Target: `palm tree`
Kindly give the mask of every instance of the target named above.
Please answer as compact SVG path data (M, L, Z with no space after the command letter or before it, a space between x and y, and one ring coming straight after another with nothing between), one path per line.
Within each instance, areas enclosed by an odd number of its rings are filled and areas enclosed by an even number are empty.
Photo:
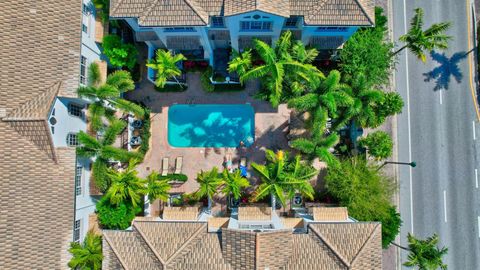
M233 196L234 199L237 200L240 198L241 194L241 189L250 186L250 185L249 181L245 178L241 176L241 174L240 170L236 170L236 171L232 173L228 172L229 171L225 169L222 174L222 183L223 187L221 191L222 191L222 193L228 196Z
M146 181L146 194L148 195L148 199L150 203L152 203L156 200L158 199L165 202L167 201L169 197L169 193L167 192L171 189L171 185L169 184L167 179L162 179L161 181L158 172L154 171L152 171L152 173L147 176Z
M411 21L411 26L408 32L398 39L406 44L394 53L394 56L406 48L407 48L423 62L426 62L426 58L425 51L429 52L435 49L441 49L443 50L448 48L448 41L453 38L445 34L451 25L451 22L445 22L434 24L427 29L423 31L423 17L424 13L422 8L415 8L415 14Z
M110 180L111 184L107 191L105 195L110 201L111 205L118 205L124 202L131 204L135 208L141 201L142 196L146 193L146 181L142 179L137 176L138 173L135 169L137 162L136 160L131 160L127 168L123 171L118 171L111 168L108 172L108 176Z
M312 65L299 62L293 59L289 53L291 45L291 32L288 31L282 35L276 45L276 49L274 49L264 42L260 40L254 40L254 44L255 50L264 64L250 68L239 77L242 83L248 80L256 78L261 78L264 84L269 91L270 92L268 98L274 107L277 107L281 101L283 90L286 75L290 76L291 81L292 77L310 84L317 79L316 73L319 71ZM233 63L243 62L238 57L232 60ZM234 64L232 70L236 69ZM242 65L246 67L248 65Z
M186 57L181 54L172 55L170 51L164 50L157 50L155 59L148 62L146 66L153 69L157 71L155 83L157 87L163 88L169 78L173 78L176 80L177 84L181 85L179 81L177 80L176 76L180 76L182 72L176 64L180 61L186 60Z
M374 128L379 126L383 122L383 118L378 115L376 111L377 106L383 102L385 98L384 92L380 90L370 88L368 85L367 78L362 74L357 74L354 79L351 80L351 86L345 90L348 95L353 98L353 104L345 109L342 116L337 123L337 126L346 122L352 120L364 127Z
M100 130L103 126L103 117L107 116L112 121L115 108L127 113L131 112L141 119L144 115L144 110L141 106L129 101L120 98L121 93L135 89L134 83L129 72L121 70L116 71L108 76L105 83L101 84L99 75L98 64L92 63L89 68L89 86L80 86L77 90L78 96L88 99L92 102L89 106L90 123L93 130L96 131Z
M126 162L133 158L139 158L139 154L122 149L117 148L112 145L116 137L125 127L126 123L121 120L114 120L106 131L102 139L98 139L89 135L82 131L79 132L78 139L81 145L77 147L77 156L95 159L92 167L94 179L96 185L103 193L108 188L109 184L108 180L106 176L108 165L110 161L117 160L122 162Z
M337 118L338 107L350 107L353 103L353 99L346 92L348 86L339 82L341 77L340 72L332 70L327 77L322 80L316 89L302 96L291 99L288 103L288 106L296 109L301 112L305 112L308 111L313 117L314 133L322 133L325 127L328 117Z
M206 196L208 200L208 213L211 209L213 197L217 191L218 187L222 184L222 179L218 172L218 168L215 167L211 170L206 172L202 171L199 174L198 172L196 180L199 184L199 188L196 192L196 195L199 199Z
M229 63L228 69L229 73L233 73L236 72L240 77L244 75L252 66L252 57L251 50L247 50L241 53L238 53L240 52L234 50L232 56L233 54L233 58Z
M262 181L255 191L254 200L259 200L270 194L272 211L275 211L277 197L282 205L286 206L285 197L285 193L292 194L293 190L298 190L309 197L313 197L313 190L307 186L311 184L308 181L318 172L310 171L290 165L288 158L288 153L281 150L276 152L266 149L266 165L261 165L256 163L252 163L252 167L259 175ZM295 164L298 158L299 165L303 166L300 162L300 157L295 157Z
M100 270L102 266L102 261L103 257L102 252L102 241L101 236L96 234L92 231L87 232L87 233L83 243L71 242L70 245L69 251L72 255L72 259L69 261L68 265L71 269L94 270Z
M418 267L419 270L434 270L439 268L442 269L447 269L447 265L442 262L442 257L448 253L448 248L444 247L439 249L438 247L439 238L437 234L432 235L434 236L429 237L424 240L419 239L409 233L407 236L408 242L408 248L401 246L397 244L393 243L396 246L409 252L408 259L409 260L402 265L409 267Z
M337 133L332 133L329 135L325 135L321 133L314 133L311 138L302 138L296 139L291 142L291 147L298 150L304 154L311 159L316 157L330 165L334 165L338 163L338 159L332 154L331 150L339 141L339 137Z

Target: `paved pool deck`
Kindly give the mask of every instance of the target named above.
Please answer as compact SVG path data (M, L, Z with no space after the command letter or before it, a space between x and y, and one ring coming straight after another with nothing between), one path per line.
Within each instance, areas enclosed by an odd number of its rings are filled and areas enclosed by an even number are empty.
M170 161L170 172L174 172L175 157L183 156L183 168L182 172L188 176L188 181L179 187L175 188L176 191L189 193L195 191L198 187L195 178L198 172L211 169L215 166L223 170L223 160L227 153L231 153L233 158L234 166L238 166L239 159L244 156L248 159L249 172L251 173L250 162L261 163L265 161L264 156L265 149L287 149L288 145L286 137L288 130L288 122L290 111L286 105L281 105L277 108L272 108L270 103L256 99L252 96L257 92L259 85L256 81L247 82L245 90L236 92L212 93L205 92L202 88L200 81L200 73L188 73L187 77L188 89L183 92L176 92L162 93L155 90L153 83L144 79L139 85L136 90L126 93L126 99L141 101L151 109L151 130L150 149L147 153L144 162L138 166L139 175L145 177L153 170L160 171L163 157L168 157ZM191 104L244 104L248 103L255 109L255 141L253 145L247 148L176 148L169 145L167 140L168 108L174 104ZM256 183L256 178L249 178L252 184Z

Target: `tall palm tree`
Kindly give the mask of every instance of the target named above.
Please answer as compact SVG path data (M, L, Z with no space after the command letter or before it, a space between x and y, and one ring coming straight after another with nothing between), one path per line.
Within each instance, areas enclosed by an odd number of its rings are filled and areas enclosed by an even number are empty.
M199 188L196 192L196 195L198 198L207 197L208 203L208 213L211 209L213 197L217 191L218 187L222 184L222 179L218 172L218 168L215 167L211 170L206 172L202 171L197 174L196 180L199 184Z
M138 161L132 160L127 168L123 171L118 171L111 168L108 172L108 176L110 180L111 184L107 191L105 195L110 201L111 205L118 205L123 202L131 204L135 209L141 201L142 196L146 193L146 181L137 176L138 172L134 169Z
M169 184L167 179L164 179L160 180L159 173L155 171L151 171L153 172L147 176L146 181L146 193L148 197L150 203L152 203L156 200L158 199L165 202L167 201L169 197L169 193L167 192L171 189L171 185Z
M406 44L394 53L395 55L407 48L423 62L426 62L426 57L425 52L429 52L435 49L441 49L443 50L448 48L448 41L453 38L445 34L451 25L451 22L444 22L431 25L427 30L423 30L423 19L424 13L422 8L415 8L415 14L410 23L411 27L406 34L402 36L398 39Z
M408 247L404 247L394 243L393 244L409 252L408 259L403 265L409 267L418 267L419 270L435 270L439 268L442 269L447 269L447 265L442 262L442 257L448 253L448 248L444 247L442 248L438 248L439 238L437 234L436 234L423 240L417 238L409 233L407 236L408 242Z
M367 79L364 74L358 74L350 81L350 87L345 90L348 95L353 98L353 104L345 109L337 124L343 123L352 120L359 124L362 127L375 128L382 124L383 118L377 114L376 109L385 99L385 95L383 91L371 88L368 86Z
M153 69L157 71L155 83L157 87L163 88L169 78L173 78L176 80L177 84L181 85L179 81L177 80L176 76L180 76L182 72L176 64L180 61L186 60L186 57L179 53L179 54L172 55L170 51L164 50L157 50L155 59L149 61L146 66Z
M338 107L350 107L353 103L353 99L346 92L348 86L339 82L341 77L340 72L333 69L326 78L325 77L315 89L302 96L291 99L288 103L288 106L296 109L301 112L310 112L313 117L313 122L315 133L322 131L325 127L328 117L337 118Z
M270 194L272 212L275 211L276 203L276 199L278 198L282 205L286 206L285 193L291 194L293 190L298 190L305 194L309 197L313 197L313 189L308 188L309 183L308 182L316 173L305 171L307 170L293 170L288 159L288 153L281 150L276 152L266 149L266 165L261 165L256 163L252 163L252 167L259 175L262 181L255 191L254 200L261 199Z
M223 187L221 191L222 191L222 193L228 196L233 196L234 199L237 200L240 198L242 189L247 187L251 185L250 184L249 181L245 178L241 176L241 174L240 170L236 170L235 172L231 173L227 170L225 169L222 174L222 183Z
M282 35L276 45L276 50L261 40L254 40L254 44L255 50L264 64L250 68L243 74L239 76L242 83L251 79L260 78L270 93L268 98L274 107L276 107L280 104L284 86L286 74L311 84L318 77L312 74L318 73L318 70L312 65L299 62L293 59L289 53L291 45L291 33L288 31ZM231 62L239 62L242 60L236 58Z
M72 255L72 257L68 264L71 269L92 270L100 270L102 266L102 261L103 257L102 252L102 241L101 236L96 234L92 231L88 231L84 240L83 243L71 242L70 245L69 251Z
M108 76L105 83L101 84L99 76L98 65L97 63L92 63L89 68L89 86L80 86L77 90L78 96L88 99L92 102L89 106L90 123L94 131L100 130L103 126L103 118L105 116L111 120L113 119L114 110L117 109L127 113L133 113L140 118L144 116L144 109L139 105L121 98L121 93L135 89L134 83L129 72L121 70L116 71Z
M298 150L304 154L311 159L316 157L330 165L334 165L338 163L338 159L332 154L331 150L339 141L339 137L337 133L332 133L329 135L325 135L322 133L314 133L311 138L301 138L291 141L291 147Z
M228 69L229 73L233 73L236 72L240 77L244 75L252 66L252 55L251 50L247 50L241 53L238 53L240 52L234 50L232 56L233 54L233 58L229 63Z
M121 120L114 120L104 134L103 138L99 139L93 137L82 131L79 132L78 137L80 144L77 148L77 155L81 157L92 158L94 162L92 167L94 179L96 185L103 193L108 188L109 182L106 175L109 162L115 160L123 162L126 162L133 158L139 158L139 154L135 152L129 152L126 150L117 148L112 145L116 137L125 127L126 123Z

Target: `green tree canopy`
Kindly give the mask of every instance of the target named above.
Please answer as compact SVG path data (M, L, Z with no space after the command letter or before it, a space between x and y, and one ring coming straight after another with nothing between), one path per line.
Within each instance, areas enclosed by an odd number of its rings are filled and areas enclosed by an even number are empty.
M448 41L453 38L444 33L450 28L451 24L450 22L445 22L433 24L427 29L423 31L423 21L424 11L420 8L416 8L414 17L411 19L410 28L405 35L400 36L399 40L406 44L394 53L395 55L407 48L423 62L426 62L426 57L425 52L429 52L435 49L444 50L448 48Z
M388 83L389 77L394 66L395 57L392 52L394 46L392 42L389 42L386 36L387 27L386 25L387 19L383 14L383 8L375 7L375 18L376 22L375 27L364 28L359 30L345 42L342 50L340 50L340 69L342 73L347 81L354 77L357 74L364 74L368 79L368 87L383 85Z
M71 242L70 245L69 251L72 255L72 257L68 264L71 269L86 270L100 270L102 266L102 261L103 257L102 252L102 241L101 236L96 234L92 231L88 231L83 242L84 243Z
M418 267L419 270L435 270L439 268L445 270L447 269L447 265L443 263L443 256L448 253L448 248L444 247L440 248L438 247L439 239L438 235L436 234L423 240L417 238L410 233L407 235L408 243L408 248L402 247L401 248L409 252L408 259L404 264L404 266L411 267Z
M128 168L123 171L118 171L114 169L110 169L108 172L108 176L110 180L110 186L106 192L105 197L109 199L112 205L118 205L125 202L132 205L133 207L137 207L140 204L143 197L146 193L146 181L142 179L137 176L138 173L135 169L137 162L133 160L130 160Z
M392 180L382 174L376 166L370 164L363 158L357 156L343 160L336 166L329 166L326 178L326 186L327 190L332 196L338 200L341 205L347 207L350 216L360 221L387 221L399 227L401 222L392 221L392 208L391 199L394 189ZM382 238L390 240L394 239L399 232L390 226L382 227ZM385 249L389 243L382 243Z
M371 155L377 159L380 160L386 159L392 155L393 145L393 141L388 133L381 131L376 131L369 134L364 138L360 139L359 142L360 146L367 148L370 155Z
M104 196L102 199L97 202L96 207L97 212L99 221L103 228L108 229L118 229L122 230L126 229L131 226L131 223L135 217L137 213L141 212L141 207L134 207L127 202L121 202L117 205L111 204L109 198Z
M161 178L158 172L154 171L147 176L146 183L147 183L146 188L146 193L148 196L149 202L152 203L156 200L158 199L165 202L167 201L169 197L169 193L167 192L171 189L171 185L169 183L169 179L161 179Z
M199 184L199 188L196 192L197 198L207 197L208 201L208 211L212 210L211 209L213 196L215 195L219 187L222 183L222 179L217 167L213 167L211 171L202 171L197 174L196 180Z
M228 196L232 196L237 200L240 198L242 189L243 189L250 186L250 185L249 181L245 178L241 176L241 174L240 170L236 170L236 171L231 173L227 170L225 169L222 174L222 193Z
M146 65L147 67L151 68L156 71L156 78L155 83L157 87L163 88L169 78L174 78L177 82L177 84L180 84L175 76L180 76L182 72L176 64L180 61L186 60L186 57L179 53L179 54L172 55L170 51L166 50L159 49L157 50L155 59L149 61Z
M133 44L126 44L122 42L120 36L111 34L113 35L107 35L103 37L102 44L103 50L103 54L108 57L109 62L112 66L121 68L126 67L130 70L132 70L137 62L137 58L138 52L136 48Z
M288 198L296 192L300 192L305 196L313 200L314 191L309 182L318 172L310 166L302 162L299 155L292 160L288 158L288 153L281 150L277 151L276 153L267 149L265 154L266 160L266 165L261 165L256 163L252 163L252 167L260 177L262 182L257 188L254 195L254 200L258 200L263 198L268 195L270 196L271 200L272 211L274 211L276 206L276 199L278 198L284 207L286 204L286 194Z

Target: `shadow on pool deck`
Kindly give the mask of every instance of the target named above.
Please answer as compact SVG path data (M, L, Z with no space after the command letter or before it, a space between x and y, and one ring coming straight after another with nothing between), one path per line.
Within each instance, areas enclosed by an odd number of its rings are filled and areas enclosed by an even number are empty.
M215 166L223 170L223 161L227 152L232 152L234 159L234 167L238 167L239 158L246 155L249 165L252 161L260 163L264 161L264 149L288 149L288 144L285 136L288 129L289 110L285 104L273 109L268 102L258 100L253 98L259 82L248 82L245 91L220 93L207 93L201 88L200 73L188 73L187 78L188 88L185 92L167 93L161 93L154 90L154 85L148 81L143 81L136 90L126 94L126 98L142 102L152 110L151 117L151 134L150 149L145 158L144 162L138 168L140 176L147 176L152 170L161 171L161 160L167 156L170 160L170 172L173 172L175 164L175 157L183 156L183 168L182 172L188 176L189 180L183 185L182 190L187 193L195 191L198 187L195 178L197 173L201 170L209 170ZM196 104L251 104L255 112L255 141L253 145L245 149L231 148L176 148L169 145L167 140L168 108L173 104L185 104L192 101ZM252 185L256 180L252 178Z

